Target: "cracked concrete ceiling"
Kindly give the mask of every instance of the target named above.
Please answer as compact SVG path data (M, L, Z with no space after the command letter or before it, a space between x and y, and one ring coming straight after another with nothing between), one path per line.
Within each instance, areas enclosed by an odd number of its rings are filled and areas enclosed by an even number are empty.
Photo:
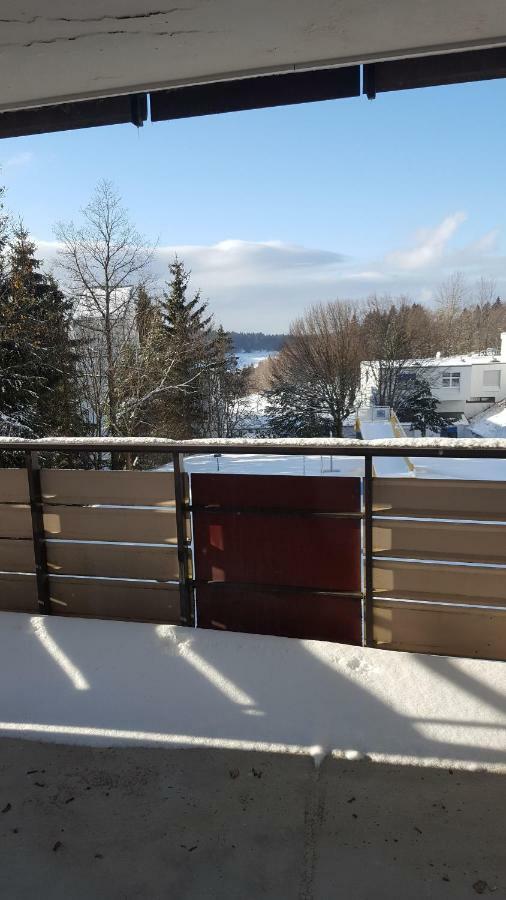
M506 45L505 0L367 0L180 0L177 6L143 0L53 0L49 2L0 0L0 110L17 109L80 99L100 97L260 73L273 73L320 66L408 56L448 50Z

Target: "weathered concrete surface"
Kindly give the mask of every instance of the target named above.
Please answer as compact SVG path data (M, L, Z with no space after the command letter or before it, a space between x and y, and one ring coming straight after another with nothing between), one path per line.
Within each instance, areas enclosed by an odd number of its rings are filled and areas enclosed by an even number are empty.
M43 897L68 900L132 898L169 898L200 900L258 898L312 900L339 898L387 900L393 898L463 900L491 891L499 898L506 895L503 815L506 799L506 778L502 775L327 759L318 770L307 756L219 750L78 747L4 739L0 740L0 864L2 896L19 900Z
M0 0L0 109L5 109L189 83L258 73L283 71L329 63L343 63L449 49L493 46L506 43L503 0L487 0L479 5L473 0L430 0L407 4L405 0L248 0L178 0L178 4L157 4L150 0L91 0L78 4L62 0L24 0L23 4Z

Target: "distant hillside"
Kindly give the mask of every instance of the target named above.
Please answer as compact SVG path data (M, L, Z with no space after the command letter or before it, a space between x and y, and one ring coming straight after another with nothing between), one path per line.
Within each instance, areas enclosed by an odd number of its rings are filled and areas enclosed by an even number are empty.
M267 334L260 332L253 333L249 332L229 332L236 352L249 352L266 350L269 351L278 351L282 345L287 336L282 334Z

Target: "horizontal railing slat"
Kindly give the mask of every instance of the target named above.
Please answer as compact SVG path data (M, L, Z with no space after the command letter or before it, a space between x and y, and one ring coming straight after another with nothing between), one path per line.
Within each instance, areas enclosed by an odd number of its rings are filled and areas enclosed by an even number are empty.
M41 473L42 496L45 503L72 504L100 504L144 506L173 506L175 497L173 472L139 471L111 471L43 469Z
M376 595L381 594L409 599L419 599L437 602L442 599L457 603L468 603L506 607L506 570L465 566L451 566L377 560L373 569L373 588Z
M25 505L4 505L0 507L0 538L32 539L32 524L30 507Z
M0 504L5 503L27 504L29 501L29 494L27 473L26 469L6 468L8 469L0 469Z
M86 617L126 619L134 621L149 621L180 624L179 585L146 584L131 582L119 582L88 579L50 578L50 598L53 611L60 615L72 615Z
M386 519L375 521L373 531L373 553L378 554L395 556L399 553L420 558L458 559L463 562L487 562L492 561L506 563L506 526L494 525L466 524Z
M44 517L45 536L71 540L121 541L136 543L176 543L177 538L176 527L176 517L173 511L161 509L143 509L127 508L123 509L61 506L45 507Z
M4 611L10 611L36 613L38 609L37 589L35 575L20 575L0 573L0 608Z
M24 540L0 539L0 572L31 573L35 573L35 561L34 556L33 541L28 539Z
M126 546L122 545L91 543L66 543L55 541L46 541L48 569L50 574L59 574L124 578L150 579L163 581L178 580L179 575L177 551L176 546L158 547L147 547L132 545Z
M376 647L415 652L504 660L506 654L506 610L485 610L456 607L434 607L375 599L373 607L373 642Z
M462 554L446 552L442 553L431 551L429 560L440 563L467 563L475 565L479 565L506 566L506 561L503 553L499 556L481 554L475 558L469 558L462 561ZM427 552L409 551L396 550L394 554L391 550L376 550L374 556L374 560L389 560L394 556L396 560L403 561L412 561L421 562L427 560L428 556Z
M506 482L449 480L441 479L398 478L377 478L374 483L374 496L373 509L376 514L446 518L506 520Z

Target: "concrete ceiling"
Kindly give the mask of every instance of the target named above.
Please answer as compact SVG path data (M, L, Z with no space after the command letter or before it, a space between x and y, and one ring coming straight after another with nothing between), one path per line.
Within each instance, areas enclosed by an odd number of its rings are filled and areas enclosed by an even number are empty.
M80 99L112 95L253 74L407 56L448 50L506 45L505 0L371 0L176 0L177 6L161 0L57 0L27 0L23 2L0 0L0 110L16 109Z

